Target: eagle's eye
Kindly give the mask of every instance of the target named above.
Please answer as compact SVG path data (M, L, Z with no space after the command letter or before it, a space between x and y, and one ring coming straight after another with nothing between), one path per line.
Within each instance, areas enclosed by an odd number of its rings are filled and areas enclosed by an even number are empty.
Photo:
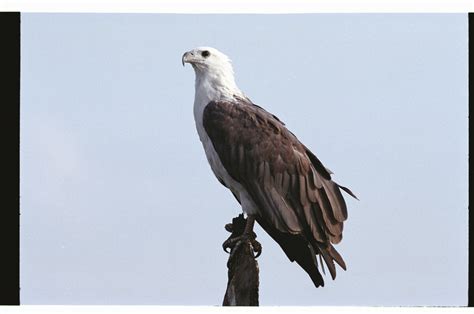
M202 51L201 55L203 56L201 57L207 58L210 54L210 52L206 50L204 51Z

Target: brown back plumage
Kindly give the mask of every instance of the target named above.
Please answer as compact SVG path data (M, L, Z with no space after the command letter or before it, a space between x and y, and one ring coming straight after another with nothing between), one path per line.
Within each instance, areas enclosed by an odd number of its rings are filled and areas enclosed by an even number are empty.
M231 177L244 187L257 205L259 210L257 221L262 227L282 248L291 261L296 261L310 276L316 286L324 286L324 282L318 270L316 255L322 256L334 280L336 275L335 262L346 270L345 262L332 245L340 242L342 238L343 223L347 218L347 208L340 188L355 197L350 191L331 180L331 175L314 154L309 151L285 126L278 118L245 99L237 98L234 102L222 101L209 103L204 110L203 124L222 163Z

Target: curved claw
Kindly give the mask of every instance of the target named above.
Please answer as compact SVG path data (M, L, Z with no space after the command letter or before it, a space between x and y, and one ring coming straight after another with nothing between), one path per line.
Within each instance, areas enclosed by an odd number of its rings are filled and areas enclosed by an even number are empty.
M231 233L233 232L233 225L230 223L225 225L225 230Z
M260 243L258 241L254 240L251 242L253 250L256 254L254 254L254 258L258 258L261 255L262 251L262 247Z
M232 238L230 238L225 241L224 242L222 245L223 249L226 253L230 254L233 246L232 243L233 245L234 239ZM229 252L228 250L229 248Z
M260 243L255 239L256 237L255 233L250 233L252 234L244 234L238 237L232 238L230 238L223 243L222 246L224 251L229 254L232 254L232 249L237 245L243 241L247 241L251 245L252 249L255 254L253 254L254 258L258 258L261 255L262 251L262 247Z

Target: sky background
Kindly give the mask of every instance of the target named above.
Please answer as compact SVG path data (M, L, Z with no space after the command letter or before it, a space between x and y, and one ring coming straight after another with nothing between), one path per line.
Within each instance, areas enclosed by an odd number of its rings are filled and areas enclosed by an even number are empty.
M361 200L347 199L349 210L342 243L335 246L347 262L347 271L338 268L335 282L327 275L325 288L315 289L308 275L296 264L289 261L281 249L259 226L255 229L264 250L260 258L260 305L467 305L467 173L468 124L467 45L467 14L320 14L286 15L76 14L22 14L21 53L21 304L106 304L221 305L227 282L226 255L220 245L229 236L223 226L242 211L230 192L214 178L199 141L193 120L194 74L191 66L181 67L181 54L197 46L214 46L232 58L239 87L255 102L278 116L334 173L333 180L352 189Z

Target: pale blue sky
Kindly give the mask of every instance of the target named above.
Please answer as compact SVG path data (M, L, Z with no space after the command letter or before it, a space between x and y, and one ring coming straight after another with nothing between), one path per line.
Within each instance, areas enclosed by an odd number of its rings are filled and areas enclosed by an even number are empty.
M208 305L221 304L227 279L226 257L220 246L228 235L223 226L241 211L233 196L212 175L196 133L193 119L194 75L191 67L181 67L181 54L197 46L213 46L232 57L239 86L255 102L278 116L334 173L334 180L353 189L361 201L348 200L349 214L342 243L336 247L349 266L346 272L339 269L335 282L326 276L326 287L316 289L305 272L287 259L281 249L257 226L256 231L264 250L260 262L260 301L262 305L465 305L467 301L467 114L467 14L388 14L226 15L95 14L22 14L21 118L21 304L169 304Z

